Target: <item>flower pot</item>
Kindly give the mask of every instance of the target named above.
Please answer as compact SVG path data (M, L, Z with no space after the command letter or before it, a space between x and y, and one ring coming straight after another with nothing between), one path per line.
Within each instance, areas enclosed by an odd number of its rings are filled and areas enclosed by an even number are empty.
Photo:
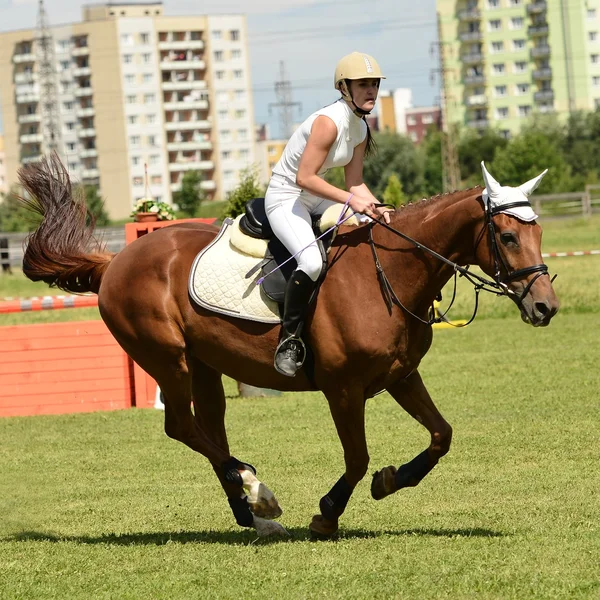
M137 222L155 222L159 220L157 213L149 212L141 212L135 214L134 219Z

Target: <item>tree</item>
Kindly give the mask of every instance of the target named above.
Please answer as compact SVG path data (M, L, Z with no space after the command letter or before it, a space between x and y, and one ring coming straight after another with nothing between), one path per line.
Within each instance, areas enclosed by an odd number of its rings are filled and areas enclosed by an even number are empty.
M86 205L89 211L95 219L96 226L106 226L110 224L110 218L104 206L105 200L99 195L99 191L96 186L87 185L83 186L83 192L85 196Z
M0 231L5 232L24 232L31 231L36 228L39 223L40 219L39 215L29 210L20 199L20 196L16 187L13 187L0 204Z
M181 190L175 193L173 198L179 209L187 216L192 217L196 216L197 212L205 198L205 195L201 188L201 184L203 180L201 172L193 170L185 173L182 179Z
M461 180L465 182L466 186L483 185L481 169L481 162L485 161L486 165L492 164L497 152L505 148L509 141L498 132L490 127L481 131L470 129L465 130L458 140L458 151L461 176Z
M441 143L442 141L440 132L434 129L429 129L420 146L420 151L422 154L424 181L424 187L423 192L426 197L431 197L443 192L442 164Z
M383 202L387 204L391 204L396 207L406 204L407 199L403 191L401 182L396 174L392 174L388 179L387 187L383 193Z
M264 197L264 188L259 182L258 172L256 167L250 167L240 171L240 181L238 187L228 195L228 202L223 217L229 217L234 218L244 213L246 204L249 200L259 197Z
M561 152L558 141L543 131L529 128L523 130L521 134L511 140L505 148L498 150L492 165L487 165L491 173L502 185L517 186L538 175L545 169L550 170L538 188L540 193L555 193L572 191L574 183L570 173L570 169Z
M423 160L413 142L407 137L398 135L394 133L379 133L373 135L378 146L375 154L366 159L363 172L364 180L371 191L376 197L380 198L385 190L389 177L395 173L403 183L406 195L411 199L420 198L423 194L424 183L423 172Z

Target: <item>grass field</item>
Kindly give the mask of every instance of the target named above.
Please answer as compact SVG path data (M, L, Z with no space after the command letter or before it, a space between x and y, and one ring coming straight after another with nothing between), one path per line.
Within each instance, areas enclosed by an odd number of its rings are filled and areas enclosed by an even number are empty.
M285 511L281 519L292 535L288 541L256 542L254 533L237 527L207 461L163 435L161 412L137 410L56 417L15 418L0 420L3 515L0 534L0 598L52 598L398 598L600 598L600 575L598 397L599 314L558 316L549 328L535 331L515 318L482 320L465 330L439 330L421 371L438 405L455 430L453 449L420 486L378 502L370 500L368 477L360 484L344 516L339 541L310 542L307 526L320 498L343 472L342 452L321 394L301 394L250 400L230 398L227 418L233 453L257 465L261 478L275 491ZM367 422L372 469L409 460L427 445L427 434L384 394L368 401Z

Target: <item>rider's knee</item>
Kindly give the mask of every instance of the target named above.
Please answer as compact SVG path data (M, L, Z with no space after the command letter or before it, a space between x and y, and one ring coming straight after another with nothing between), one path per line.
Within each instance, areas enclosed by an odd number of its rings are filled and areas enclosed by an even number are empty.
M298 258L298 270L302 270L312 281L317 281L321 273L323 266L323 260L320 251L316 248L309 248L305 249Z

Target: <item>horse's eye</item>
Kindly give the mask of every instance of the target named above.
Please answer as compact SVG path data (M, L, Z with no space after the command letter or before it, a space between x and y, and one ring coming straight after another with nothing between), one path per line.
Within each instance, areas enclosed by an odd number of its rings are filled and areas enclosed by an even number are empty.
M503 245L508 246L518 246L518 239L516 235L514 233L510 232L503 232L500 236L501 242L502 240Z

